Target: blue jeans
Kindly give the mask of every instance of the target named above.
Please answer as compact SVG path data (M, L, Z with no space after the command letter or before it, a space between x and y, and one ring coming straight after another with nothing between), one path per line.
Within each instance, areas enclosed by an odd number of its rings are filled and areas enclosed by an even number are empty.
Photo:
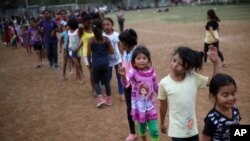
M45 43L44 46L45 44L45 48L49 62L51 67L52 67L53 63L54 65L58 65L58 56L57 47L57 43Z
M124 94L124 87L121 82L121 77L118 71L119 64L118 64L114 66L116 73L118 87L119 93L120 95ZM109 72L109 79L111 82L112 76L112 68L114 67L110 67Z

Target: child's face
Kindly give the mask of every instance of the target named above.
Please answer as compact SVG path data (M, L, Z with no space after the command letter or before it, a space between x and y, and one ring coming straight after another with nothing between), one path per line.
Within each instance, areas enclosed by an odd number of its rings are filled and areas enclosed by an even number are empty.
M85 28L91 28L92 24L92 20L88 20L83 23Z
M235 103L237 99L236 96L236 91L237 91L235 86L233 84L229 84L229 85L224 86L220 88L219 89L219 90L215 98L216 102L216 106L220 106L218 107L225 109L230 109Z
M63 10L60 14L61 18L66 19L67 17L67 13L64 11Z
M50 17L50 13L47 11L45 11L43 15L45 19L51 18Z
M31 26L33 27L37 26L36 25L35 21L31 20L30 23Z
M184 68L183 62L181 58L180 59L179 54L176 54L176 56L175 54L171 60L170 67L171 71L172 71L176 74L185 74L187 70Z
M112 23L108 20L104 20L103 23L103 27L105 32L111 32L113 27Z
M149 66L149 61L147 56L141 53L138 53L138 54L135 59L135 64L134 64L136 68L140 70L144 70L148 68Z

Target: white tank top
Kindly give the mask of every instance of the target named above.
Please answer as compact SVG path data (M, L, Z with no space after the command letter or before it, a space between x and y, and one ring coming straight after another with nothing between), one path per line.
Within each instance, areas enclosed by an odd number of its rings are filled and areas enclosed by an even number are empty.
M76 30L72 32L70 31L68 32L69 40L69 48L72 49L76 49L79 45L80 39L78 33L78 29L76 29Z

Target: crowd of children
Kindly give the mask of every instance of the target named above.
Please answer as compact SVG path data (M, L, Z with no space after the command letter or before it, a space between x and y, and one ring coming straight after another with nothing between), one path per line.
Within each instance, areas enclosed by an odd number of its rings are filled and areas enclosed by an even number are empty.
M213 10L209 10L207 14L209 20L206 26L206 36L204 48L204 52L199 52L187 47L178 47L174 52L170 62L170 70L169 74L158 82L157 75L152 63L150 52L147 47L140 45L136 47L138 37L135 29L126 29L120 33L113 30L114 23L111 18L95 19L89 13L83 13L78 17L67 17L67 10L60 10L61 18L55 20L51 17L50 11L44 10L42 19L37 19L33 18L29 20L29 25L21 25L20 30L16 30L11 19L7 28L9 33L5 37L6 43L16 47L18 40L27 50L28 54L32 54L31 46L37 55L37 68L41 68L45 50L49 63L49 67L58 69L58 45L59 47L59 52L63 52L62 80L66 80L66 71L68 66L70 72L76 72L76 81L83 85L83 74L82 61L89 70L89 79L94 95L97 96L97 107L101 107L105 104L111 106L112 104L110 82L112 78L112 69L115 68L118 89L121 101L126 101L128 121L130 132L125 141L133 141L137 138L136 133L136 125L138 128L138 133L142 140L147 141L146 132L149 131L151 141L160 141L160 133L167 133L173 141L198 141L199 137L195 106L196 96L198 89L208 86L210 95L215 101L214 106L205 118L205 124L202 137L202 141L215 140L229 140L229 125L238 125L241 118L238 108L235 106L237 89L235 80L229 75L220 73L220 66L223 65L224 58L219 50L218 27L218 23L219 19ZM206 76L199 74L202 69L203 63L207 61L207 56L213 64L213 76L211 76L211 80ZM159 100L160 118L159 128L158 126L157 99ZM168 110L168 127L166 127L165 119ZM106 97L102 93L104 84Z

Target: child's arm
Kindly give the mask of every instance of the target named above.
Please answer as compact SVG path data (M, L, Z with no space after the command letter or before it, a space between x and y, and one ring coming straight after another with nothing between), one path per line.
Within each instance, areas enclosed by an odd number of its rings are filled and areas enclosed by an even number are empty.
M155 93L158 94L158 91L159 87L156 73L154 71L153 80L153 85Z
M213 64L213 76L220 72L220 67L219 66L221 62L218 56L218 53L217 48L212 45L208 45L210 46L207 48L209 48L208 55L209 58Z
M91 56L92 52L91 47L93 38L91 38L88 40L87 47L87 57L89 64L88 68L91 69L91 64L92 66L91 61Z
M61 40L60 38L59 42L60 40L59 45L59 52L62 53L63 40L63 36L65 35L61 36Z
M163 100L160 100L160 127L161 133L166 134L167 130L165 123L165 119L167 110L167 106L168 102L167 104L167 99Z
M216 130L217 130L217 128L213 121L210 120L210 118L214 118L215 117L210 117L209 120L207 116L204 121L205 121L204 126L204 128L202 132L203 133L202 136L202 141L211 141L211 139L214 135Z
M121 42L118 42L118 48L120 52L121 55L123 55L123 51L124 52L121 45Z
M120 66L119 65L118 71L121 76L121 80L124 85L125 85L126 81L127 83L126 73L126 69L124 67Z
M80 50L83 45L82 39L81 41L80 39L80 44L78 46L74 51L76 51L76 52Z
M127 70L123 67L121 65L118 69L119 74L120 72L122 84L127 88L133 83L135 83L135 79L133 79L134 75L134 70L132 69Z
M163 134L166 134L167 130L165 123L165 119L168 106L167 99L167 97L163 84L160 83L159 90L158 98L160 102L160 129Z
M109 48L108 47L109 54L113 54L114 52L114 50L109 39L107 38L106 37L107 41Z
M220 40L216 38L213 32L214 31L212 26L209 26L209 32L210 32L212 36L215 40L217 42Z
M204 134L202 134L202 140L200 141L211 141L211 136L208 136Z
M56 36L56 33L58 30L57 24L53 21L53 29L50 34L51 38L52 37Z

